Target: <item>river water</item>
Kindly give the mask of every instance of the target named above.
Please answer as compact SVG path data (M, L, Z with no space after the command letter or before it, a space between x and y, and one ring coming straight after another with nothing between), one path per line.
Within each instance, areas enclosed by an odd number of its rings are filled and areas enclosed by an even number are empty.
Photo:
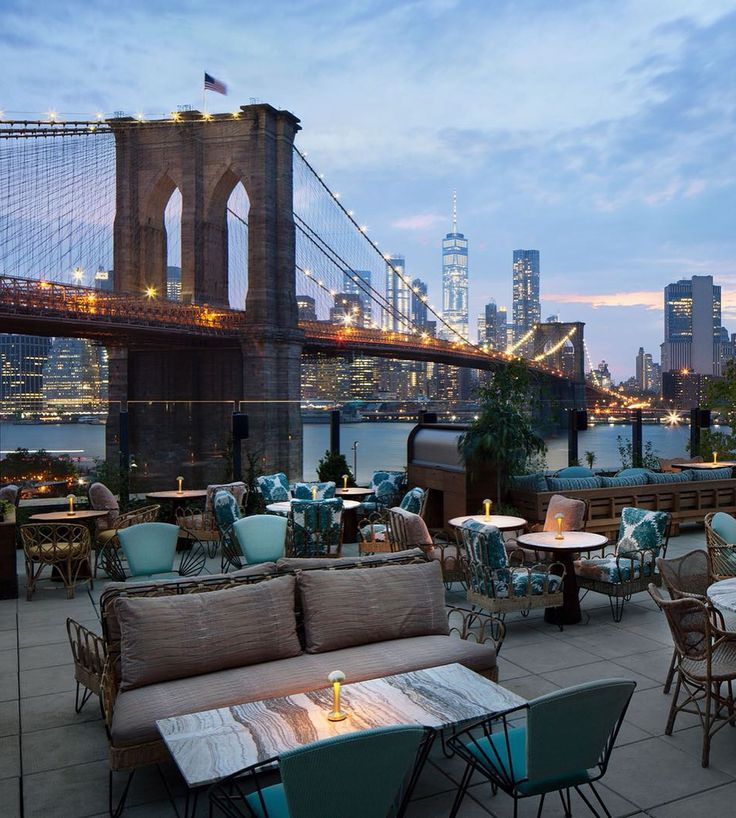
M68 453L83 465L91 465L94 459L104 457L104 426L89 424L22 424L0 423L0 457L20 447L31 449L43 448L54 453ZM406 465L406 439L414 424L409 422L381 422L377 423L344 423L341 427L341 447L351 468L353 464L353 445L357 440L357 482L368 482L373 471L379 469L403 469ZM585 451L594 451L596 455L595 468L613 469L621 468L616 437L631 441L631 430L629 426L599 424L579 434L579 452L583 463ZM643 425L643 441L651 441L656 454L663 457L685 456L689 432L689 426ZM314 479L316 463L329 447L329 424L304 424L304 479ZM548 438L547 464L549 468L561 468L567 464L567 437Z

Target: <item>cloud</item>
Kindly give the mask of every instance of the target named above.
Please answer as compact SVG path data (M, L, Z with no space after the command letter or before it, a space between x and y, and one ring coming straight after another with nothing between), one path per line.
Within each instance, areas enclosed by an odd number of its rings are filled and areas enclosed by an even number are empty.
M399 230L420 231L432 229L443 223L448 221L447 216L436 213L423 213L399 218L391 223L391 227Z
M661 290L655 291L642 291L592 294L553 294L545 293L545 300L559 303L580 304L589 306L595 309L603 307L643 307L649 310L663 310L663 294Z

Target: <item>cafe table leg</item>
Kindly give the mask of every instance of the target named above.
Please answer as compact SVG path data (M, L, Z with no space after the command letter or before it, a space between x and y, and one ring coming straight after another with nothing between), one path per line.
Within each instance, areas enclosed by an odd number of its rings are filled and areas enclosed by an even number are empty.
M563 604L561 608L546 608L544 618L547 623L558 625L578 624L582 618L578 595L579 590L574 567L573 554L569 552L559 552L553 557L565 567L565 574L563 588Z

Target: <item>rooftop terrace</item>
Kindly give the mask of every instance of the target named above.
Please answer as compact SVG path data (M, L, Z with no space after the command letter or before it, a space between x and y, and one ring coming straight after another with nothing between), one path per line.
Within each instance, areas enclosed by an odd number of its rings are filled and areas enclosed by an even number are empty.
M543 622L542 612L532 612L526 619L515 613L507 618L507 635L500 656L500 683L527 698L588 680L617 676L634 679L638 685L600 792L614 816L690 816L700 814L731 814L736 796L736 730L723 729L713 740L710 768L700 766L701 729L695 716L679 715L673 736L663 735L670 701L661 691L673 649L664 618L646 594L637 594L627 606L621 624L613 623L606 598L591 593L581 606L589 616L587 624L566 627L563 632ZM107 741L95 697L78 716L74 711L74 677L65 625L68 615L99 631L97 601L105 583L99 582L91 594L79 586L76 600L65 600L63 589L38 590L32 602L26 602L23 587L20 600L0 601L0 814L5 818L77 818L107 815ZM462 768L457 759L445 759L437 746L420 781L408 814L414 818L448 815ZM150 818L175 814L155 768L140 771L134 779L125 815ZM459 813L462 818L491 815L503 818L512 814L512 800L502 793L492 798L487 784L474 784ZM689 527L670 542L668 556L677 556L704 544L703 527ZM547 799L544 816L562 816L559 800ZM536 815L537 798L522 802L521 816ZM173 766L166 773L178 796L184 792ZM573 815L586 815L586 808L573 797ZM459 590L448 593L448 602L461 602L464 594ZM207 815L206 805L201 802L198 815ZM19 559L19 579L25 573Z

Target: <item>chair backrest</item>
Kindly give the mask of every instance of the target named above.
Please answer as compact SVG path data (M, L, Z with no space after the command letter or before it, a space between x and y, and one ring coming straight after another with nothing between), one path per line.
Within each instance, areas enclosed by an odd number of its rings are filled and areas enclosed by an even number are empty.
M179 531L179 527L168 523L152 522L136 524L118 531L118 536L121 548L127 560L131 576L145 576L162 573L171 572L173 568Z
M405 493L399 505L403 509L423 517L428 495L428 491L419 487L414 487Z
M557 531L556 514L563 513L563 531L581 531L585 529L587 518L588 504L585 500L565 497L564 495L555 494L550 498L543 527L544 531Z
M424 520L419 514L408 511L400 507L395 507L389 510L389 519L390 541L397 551L415 547L433 545L433 540Z
M555 475L555 477L569 478L590 477L596 476L593 470L585 467L575 466L570 466L559 470Z
M14 484L8 484L0 488L0 499L10 503L16 507L19 505L21 492L19 487Z
M247 564L254 564L277 560L285 556L285 546L288 521L284 516L264 514L245 517L234 522L233 527L233 532L241 553Z
M402 785L414 766L425 732L422 728L413 726L398 726L346 734L304 746L281 754L279 765L290 818L320 818L324 816L349 816L353 818L376 818L388 815L400 792Z
M116 521L119 515L119 504L117 499L110 489L101 482L93 482L88 489L88 498L92 509L97 510L105 510L109 512L103 517L96 519L95 523L97 530L105 530L114 527Z
M672 599L678 598L685 594L694 594L705 597L710 581L709 577L708 560L706 552L700 549L696 549L680 557L669 559L658 557L656 561L657 568Z
M234 522L242 517L241 507L233 493L225 489L217 491L214 495L213 502L213 512L216 523L221 533L227 531Z
M52 563L65 560L70 557L79 559L89 555L91 540L89 528L85 525L73 523L35 523L19 526L25 554L37 562Z
M374 472L371 479L371 485L377 502L389 506L395 504L406 480L406 473L402 471L397 471L384 470Z
M461 529L466 557L470 565L481 565L495 570L507 567L507 559L505 545L500 531L496 526L475 520L468 520L463 525Z
M711 643L711 626L708 608L704 602L693 597L683 597L672 600L666 600L654 584L650 582L648 589L651 597L666 616L673 640L679 654L690 659L701 661L709 658Z
M213 502L215 494L219 491L225 491L230 493L236 499L238 506L242 506L246 493L246 487L244 482L239 481L223 484L211 484L206 487L205 510L209 512L213 510Z
M666 549L669 531L670 514L662 511L653 511L645 509L625 506L622 510L617 550L621 554L628 552L647 549L653 552L655 556Z
M288 480L284 473L275 473L270 475L265 475L257 477L257 484L266 504L277 502L284 502L291 499L291 492Z
M292 494L295 499L308 500L317 499L315 500L331 499L335 497L336 489L336 484L332 481L325 481L323 482L298 482L294 484ZM316 497L313 498L312 489L316 488Z
M709 523L712 529L721 539L724 543L736 545L736 519L731 515L725 512L717 512L709 516Z
M591 769L599 765L604 769L636 684L634 681L623 679L605 679L586 683L545 695L529 702L527 713L527 775L531 782L560 777L575 771ZM581 729L575 731L575 741L567 741L561 753L560 736L568 735L572 724L582 725Z
M339 546L342 535L342 523L343 501L341 497L319 501L303 500L292 500L289 516L292 532L292 556L319 556L326 555L332 546Z

